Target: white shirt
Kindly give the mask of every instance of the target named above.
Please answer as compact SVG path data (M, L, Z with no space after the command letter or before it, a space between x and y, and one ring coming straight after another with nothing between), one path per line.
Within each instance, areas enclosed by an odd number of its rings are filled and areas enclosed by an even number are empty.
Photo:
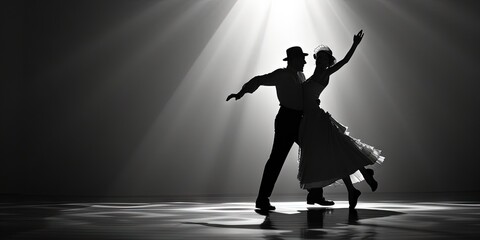
M260 85L271 86L276 86L277 97L281 105L288 108L296 110L303 110L302 82L306 81L305 80L305 75L301 72L296 73L286 68L282 68L274 71L270 73L263 75L257 76L252 79L243 86L243 88L246 92L253 93Z

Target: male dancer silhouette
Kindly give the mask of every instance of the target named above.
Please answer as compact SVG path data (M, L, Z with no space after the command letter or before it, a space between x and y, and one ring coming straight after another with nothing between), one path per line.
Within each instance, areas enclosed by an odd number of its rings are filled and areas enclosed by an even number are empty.
M275 120L275 129L273 147L269 158L265 166L259 191L256 201L256 207L262 211L275 210L275 207L270 204L269 198L271 195L276 181L288 154L294 142L298 142L298 137L299 127L303 113L302 82L306 80L303 72L303 68L306 62L304 57L308 55L300 47L295 46L286 50L287 57L282 60L287 61L287 67L278 69L270 73L254 77L249 81L243 85L242 89L237 93L231 94L227 97L227 101L234 97L237 100L243 97L244 93L252 93L257 90L259 86L275 86L278 99L280 103L280 108ZM310 204L316 203L322 205L334 205L332 201L326 200L323 196L323 189L319 188L309 192L307 199Z

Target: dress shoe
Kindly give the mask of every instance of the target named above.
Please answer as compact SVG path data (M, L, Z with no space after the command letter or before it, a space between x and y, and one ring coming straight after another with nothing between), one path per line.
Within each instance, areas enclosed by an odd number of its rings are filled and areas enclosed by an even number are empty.
M258 199L257 198L255 207L261 211L266 211L275 210L276 208L270 204L269 200L267 199Z
M316 203L323 206L329 206L334 205L334 202L329 200L327 200L323 197L316 197L312 194L310 192L307 196L307 204L308 204L312 205Z
M374 173L373 169L367 169L365 170L366 176L364 176L365 180L370 187L373 193L374 192L375 192L378 187L378 183L373 177Z
M357 205L358 199L361 194L361 192L359 190L355 189L348 193L349 207L349 209L355 209L356 205Z

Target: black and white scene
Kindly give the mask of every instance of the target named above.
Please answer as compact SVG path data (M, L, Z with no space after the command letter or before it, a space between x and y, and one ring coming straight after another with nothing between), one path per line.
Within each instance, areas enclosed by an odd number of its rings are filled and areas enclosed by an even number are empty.
M0 238L7 240L29 239L129 239L248 239L257 240L333 239L480 239L480 155L477 151L480 133L480 2L473 0L171 0L7 0L0 3L1 28L0 115Z

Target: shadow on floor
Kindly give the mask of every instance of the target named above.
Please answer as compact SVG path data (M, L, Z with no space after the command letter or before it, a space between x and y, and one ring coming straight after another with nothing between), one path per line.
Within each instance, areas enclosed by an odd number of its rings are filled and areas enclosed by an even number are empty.
M385 217L402 214L401 212L378 210L361 209L351 210L347 208L338 209L328 208L312 208L292 214L288 214L279 212L263 212L257 211L258 214L265 216L264 220L261 224L239 225L231 225L213 224L197 222L183 222L186 224L196 224L211 227L221 228L248 229L280 230L279 234L270 235L267 239L283 239L280 237L291 237L293 236L308 239L316 238L317 240L328 233L324 230L330 228L351 225L361 225L360 220ZM372 231L368 234L373 237L376 233ZM353 234L358 237L358 232Z

